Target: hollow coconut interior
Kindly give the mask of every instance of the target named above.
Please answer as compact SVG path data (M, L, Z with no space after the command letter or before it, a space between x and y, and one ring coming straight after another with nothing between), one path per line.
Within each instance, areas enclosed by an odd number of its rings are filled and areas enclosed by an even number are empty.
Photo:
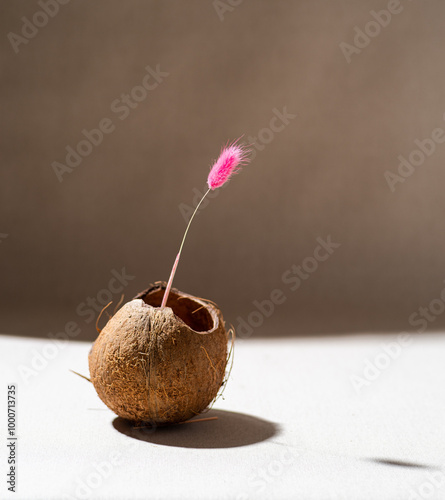
M197 332L209 332L214 328L215 322L205 305L194 300L190 297L181 295L177 293L172 289L170 293L166 306L171 308L174 314L186 324L190 328ZM147 304L154 307L160 307L166 289L160 288L158 289L149 290L146 294L139 297Z

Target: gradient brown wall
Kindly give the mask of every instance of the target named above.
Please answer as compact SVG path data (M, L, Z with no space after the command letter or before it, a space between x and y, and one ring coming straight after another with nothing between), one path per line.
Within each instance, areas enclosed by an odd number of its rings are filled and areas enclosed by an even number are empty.
M7 33L21 34L23 15L29 19L42 8L34 1L3 1L0 6L1 46L1 183L0 256L2 265L1 288L1 332L46 335L74 319L82 325L82 338L95 338L94 327L76 314L78 305L108 286L112 270L126 269L134 278L124 290L128 299L155 280L167 279L185 224L178 205L192 203L195 189L203 189L210 163L226 140L243 135L248 139L268 127L276 109L296 116L278 133L260 132L268 142L248 167L202 211L191 230L175 282L179 289L216 300L231 323L255 310L252 301L266 299L274 288L282 289L287 300L253 334L264 335L400 330L409 328L408 315L439 296L445 284L444 183L445 144L437 144L435 151L392 193L384 176L385 171L397 172L399 154L407 157L415 147L414 140L430 137L435 128L445 128L444 5L443 1L401 0L402 10L348 63L338 44L354 42L355 28L363 29L373 18L370 10L388 9L388 1L270 1L218 2L229 7L222 15L211 1L70 1L15 54ZM51 167L53 161L64 162L66 145L75 146L82 138L82 130L96 128L103 118L111 119L115 129L60 183ZM282 273L313 254L317 238L329 236L341 245L295 292L282 282ZM123 121L110 107L117 98L141 84L147 64L169 74ZM429 327L445 325L442 314Z

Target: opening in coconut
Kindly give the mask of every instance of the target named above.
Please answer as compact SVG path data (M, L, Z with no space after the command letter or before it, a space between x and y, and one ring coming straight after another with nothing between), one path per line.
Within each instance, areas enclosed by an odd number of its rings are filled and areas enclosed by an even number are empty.
M183 296L172 289L166 305L172 309L174 314L193 330L197 332L207 332L213 329L215 325L214 319L204 304L200 303L185 295ZM140 294L136 297L142 299L145 303L154 307L160 307L161 305L165 290L164 288L157 288L146 291L148 293Z

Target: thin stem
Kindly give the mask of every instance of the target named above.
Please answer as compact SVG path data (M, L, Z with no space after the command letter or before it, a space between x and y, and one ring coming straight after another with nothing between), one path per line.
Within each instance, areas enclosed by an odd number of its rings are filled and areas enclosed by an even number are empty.
M209 188L200 201L196 207L189 221L187 226L181 243L180 248L175 260L163 298L162 302L161 307L165 307L167 303L168 298L171 288L176 271L185 241L191 224L195 216L198 211L200 206L204 200L211 189Z

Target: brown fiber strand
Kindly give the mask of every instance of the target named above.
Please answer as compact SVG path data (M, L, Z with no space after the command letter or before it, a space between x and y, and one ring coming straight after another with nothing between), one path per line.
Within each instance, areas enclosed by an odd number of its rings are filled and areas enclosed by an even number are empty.
M120 299L113 312L113 316L115 314L122 303L124 299L124 295L126 294L122 294Z
M82 378L83 378L91 383L91 382L90 378L87 377L73 370L70 369L68 370L75 374Z
M228 335L231 334L231 344L229 352L226 361L226 369L230 360L230 366L228 371L226 370L225 377L221 385L220 391L212 402L207 411L213 408L216 401L221 397L222 397L229 379L233 367L234 357L234 353L236 333L234 326L231 324L228 332L227 333Z
M103 313L112 303L112 301L111 301L105 306L104 306L100 312L98 317L96 321L96 329L99 334L101 333L101 330L98 325L100 319ZM109 317L110 319L110 316Z

